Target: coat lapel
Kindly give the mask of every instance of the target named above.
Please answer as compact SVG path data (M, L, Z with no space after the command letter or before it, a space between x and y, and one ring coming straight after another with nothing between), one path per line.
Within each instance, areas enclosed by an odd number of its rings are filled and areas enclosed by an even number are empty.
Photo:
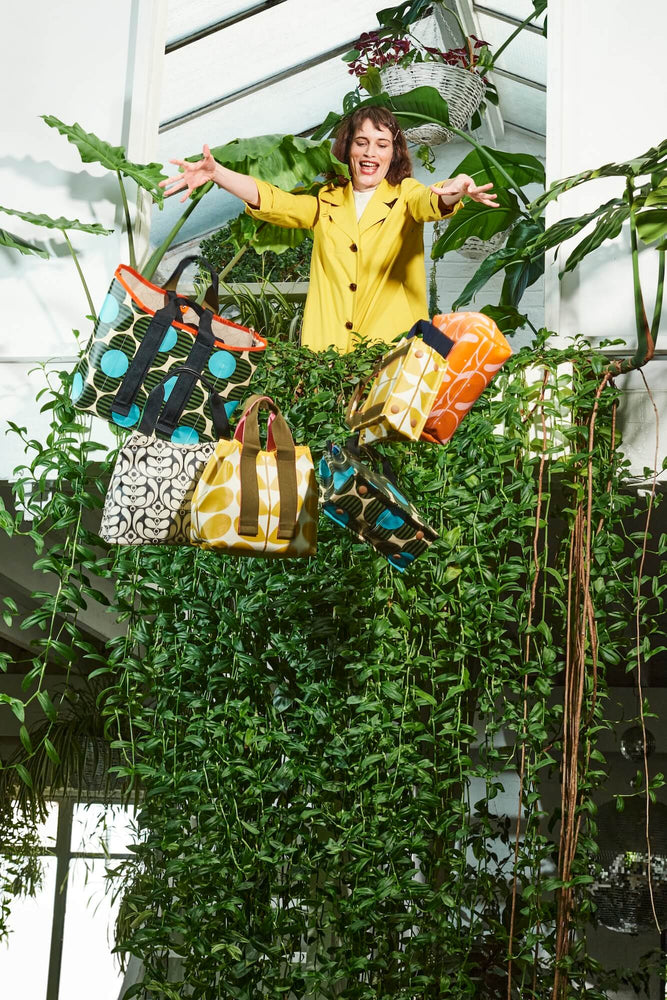
M398 198L399 188L389 184L386 179L383 179L368 203L358 223L360 235L375 225L383 222Z
M320 202L325 206L331 219L346 235L353 242L359 238L359 227L357 223L352 184L348 183L344 186L328 188L320 194Z

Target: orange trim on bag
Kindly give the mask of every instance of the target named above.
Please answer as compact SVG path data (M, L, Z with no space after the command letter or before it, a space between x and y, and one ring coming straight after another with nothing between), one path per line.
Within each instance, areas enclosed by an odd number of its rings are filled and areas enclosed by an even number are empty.
M222 341L215 339L215 345L230 351L244 352L263 351L267 346L267 341L254 330L241 325L216 314L213 314L213 319L229 327L251 334L260 343L256 346L244 347L229 345ZM146 306L135 294L121 275L120 271L128 271L144 285L154 291L163 292L162 288L151 283L139 273L128 265L119 265L115 272L114 276L134 301L149 315L155 315L155 311ZM190 333L196 338L197 329L189 325L175 321L172 325L177 328ZM187 311L187 307L180 306L183 313Z

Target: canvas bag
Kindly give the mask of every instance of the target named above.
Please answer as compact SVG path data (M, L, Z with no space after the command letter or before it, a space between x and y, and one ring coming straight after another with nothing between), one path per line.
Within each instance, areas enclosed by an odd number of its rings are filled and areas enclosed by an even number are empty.
M148 398L140 426L121 447L107 491L99 534L105 541L120 545L159 544L190 545L191 501L195 486L215 447L215 442L202 442L192 445L174 443L160 439L154 433L164 399L166 377L152 391ZM212 423L220 437L230 435L223 399L215 391L214 386L195 372L195 376L208 387ZM174 369L172 373L193 374L186 369Z
M201 476L192 500L192 540L204 548L221 550L241 555L272 558L304 557L314 554L316 549L318 495L310 449L306 446L295 446L290 430L277 405L267 396L252 396L246 404L232 441L217 441L215 450ZM265 451L260 446L258 415L260 408L267 408L273 416Z
M353 431L358 431L360 444L365 444L385 438L403 437L413 441L419 439L442 382L447 365L447 355L453 344L442 332L427 321L422 320L417 323L389 354L385 355L371 375L357 386L347 408L346 421ZM373 382L366 398L362 401L366 387Z
M344 447L330 443L319 465L320 495L323 513L333 521L370 545L387 558L394 568L404 571L423 553L438 536L436 531L426 523L417 510L403 494L395 479L390 464L385 460L382 464L383 472L379 473L361 460L364 453L373 462L380 461L371 449L359 449L351 440Z
M430 413L425 423L421 438L427 441L444 444L451 438L465 415L471 408L495 375L512 353L511 347L493 320L484 314L471 312L459 312L433 316L433 324L454 343L447 357L447 367Z
M266 341L254 331L217 315L217 272L202 258L189 256L182 259L164 286L156 286L126 265L119 266L98 315L92 337L81 360L74 371L71 393L75 407L89 411L122 427L138 426L142 409L151 390L177 367L203 374L213 383L230 416L245 394L254 371L266 348ZM196 375L184 372L167 385L168 399L157 425L155 434L178 443L193 443L216 438L204 391L197 383ZM191 299L177 294L177 284L185 266L198 259L210 272L211 280L204 301L210 308L203 308Z

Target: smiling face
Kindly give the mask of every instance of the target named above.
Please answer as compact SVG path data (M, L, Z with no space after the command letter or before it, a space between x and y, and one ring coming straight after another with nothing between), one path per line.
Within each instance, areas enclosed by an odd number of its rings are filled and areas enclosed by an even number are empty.
M349 165L354 189L360 191L376 187L387 174L393 157L393 142L391 130L383 126L376 127L370 119L365 119L355 131L349 149Z

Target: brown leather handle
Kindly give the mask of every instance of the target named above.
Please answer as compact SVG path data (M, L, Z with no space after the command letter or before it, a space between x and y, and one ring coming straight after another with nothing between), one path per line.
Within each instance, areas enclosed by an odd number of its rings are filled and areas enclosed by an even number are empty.
M255 536L259 529L259 491L257 477L257 458L261 451L258 417L261 408L269 409L274 415L272 433L276 448L276 461L280 502L278 539L290 539L295 536L297 515L297 485L295 448L291 432L279 408L268 396L252 396L246 403L241 418L245 417L240 465L241 491L239 534Z

